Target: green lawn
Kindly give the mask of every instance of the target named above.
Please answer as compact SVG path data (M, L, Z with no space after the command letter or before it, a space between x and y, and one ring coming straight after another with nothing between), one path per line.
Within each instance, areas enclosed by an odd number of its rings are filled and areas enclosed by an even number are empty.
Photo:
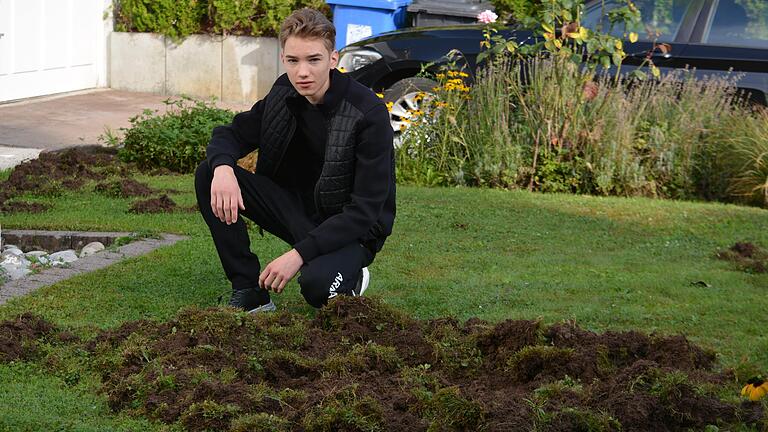
M542 318L547 324L572 318L589 330L632 329L668 334L683 333L696 343L718 350L725 368L749 363L768 373L768 340L764 314L768 307L768 274L746 274L713 256L738 241L749 241L768 248L768 210L727 205L636 199L606 198L475 189L433 189L400 186L398 190L398 216L394 232L372 266L372 283L369 293L420 318L453 315L463 320L473 316L489 320ZM55 198L33 198L55 204L52 210L42 214L3 215L2 228L117 230L190 234L190 239L87 275L76 277L0 307L0 320L29 309L86 337L96 330L139 318L165 319L189 305L213 305L226 300L229 289L205 225L198 214L136 215L125 213L131 200L109 199L86 191ZM137 420L109 415L104 400L94 392L99 383L70 387L60 378L30 365L0 365L0 391L15 396L0 395L0 430L161 430L157 426ZM155 187L182 190L171 195L181 206L193 205L192 176L138 177ZM251 244L264 263L282 253L287 246L268 234L262 239L254 231ZM303 301L293 281L284 295L274 297L278 307L309 314L314 313Z

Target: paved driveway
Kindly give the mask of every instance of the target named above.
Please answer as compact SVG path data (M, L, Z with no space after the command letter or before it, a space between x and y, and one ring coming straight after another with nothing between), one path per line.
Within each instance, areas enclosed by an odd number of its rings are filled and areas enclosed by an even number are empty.
M106 127L116 131L121 127L128 127L130 118L147 108L162 112L167 108L163 102L168 96L103 89L89 91L34 99L0 105L0 170L14 166L24 160L36 157L40 151L59 149L72 146L98 144L98 136L104 133ZM224 103L217 103L222 107L231 109L236 112L249 109L251 105Z

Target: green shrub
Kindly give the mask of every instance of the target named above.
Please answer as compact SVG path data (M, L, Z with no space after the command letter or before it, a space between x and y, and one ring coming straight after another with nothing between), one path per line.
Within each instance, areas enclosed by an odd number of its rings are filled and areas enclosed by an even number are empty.
M214 23L213 30L215 33L226 34L259 34L259 29L255 19L258 15L259 11L258 7L260 0L210 0L209 11L209 15Z
M115 28L119 31L148 32L160 33L170 37L174 40L179 40L200 30L205 16L207 5L207 0L120 0L115 2Z
M196 33L228 34L258 36L277 36L281 22L293 11L305 7L313 8L321 11L330 17L330 7L322 0L145 0L115 0L115 27L117 31L132 32L150 32L163 34L177 42L189 35Z
M513 21L519 21L528 16L536 16L543 7L541 0L493 0L492 3L496 12L504 22Z
M130 119L131 126L125 129L118 154L121 160L135 163L143 170L162 168L181 173L192 173L201 161L205 159L205 149L210 139L213 128L219 125L231 123L234 114L231 111L217 108L210 102L198 101L185 97L176 100L170 99L165 102L168 107L167 111L162 114L148 110Z

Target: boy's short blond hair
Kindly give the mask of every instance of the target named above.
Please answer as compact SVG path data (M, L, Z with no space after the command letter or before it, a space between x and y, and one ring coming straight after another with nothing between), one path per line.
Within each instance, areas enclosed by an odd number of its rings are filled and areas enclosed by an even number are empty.
M317 10L309 8L303 8L295 11L283 21L280 29L279 40L281 48L284 48L287 39L292 36L314 39L321 39L330 53L334 50L336 33L335 27L326 17L323 13Z

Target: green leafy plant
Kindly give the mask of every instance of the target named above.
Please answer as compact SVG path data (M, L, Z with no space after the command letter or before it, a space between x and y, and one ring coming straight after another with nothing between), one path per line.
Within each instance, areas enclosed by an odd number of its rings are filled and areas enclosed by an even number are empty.
M213 30L215 33L226 34L259 34L260 32L256 19L259 13L259 0L210 0L208 13L214 23Z
M192 34L201 33L246 35L253 36L276 36L283 20L293 11L305 7L313 8L321 11L330 17L330 7L322 0L133 0L115 0L114 6L115 26L116 30L126 32L150 32L162 34L177 42Z
M219 125L230 123L234 114L228 110L216 108L213 102L207 102L184 97L178 99L169 99L164 102L168 107L165 113L159 114L155 111L148 110L130 119L131 126L124 131L118 154L123 161L136 163L143 170L163 168L176 172L185 173L193 172L201 161L205 159L205 149L210 138L213 128Z
M207 6L206 0L121 0L114 3L115 16L115 27L117 31L150 32L160 33L178 41L191 34L198 32L204 19Z

